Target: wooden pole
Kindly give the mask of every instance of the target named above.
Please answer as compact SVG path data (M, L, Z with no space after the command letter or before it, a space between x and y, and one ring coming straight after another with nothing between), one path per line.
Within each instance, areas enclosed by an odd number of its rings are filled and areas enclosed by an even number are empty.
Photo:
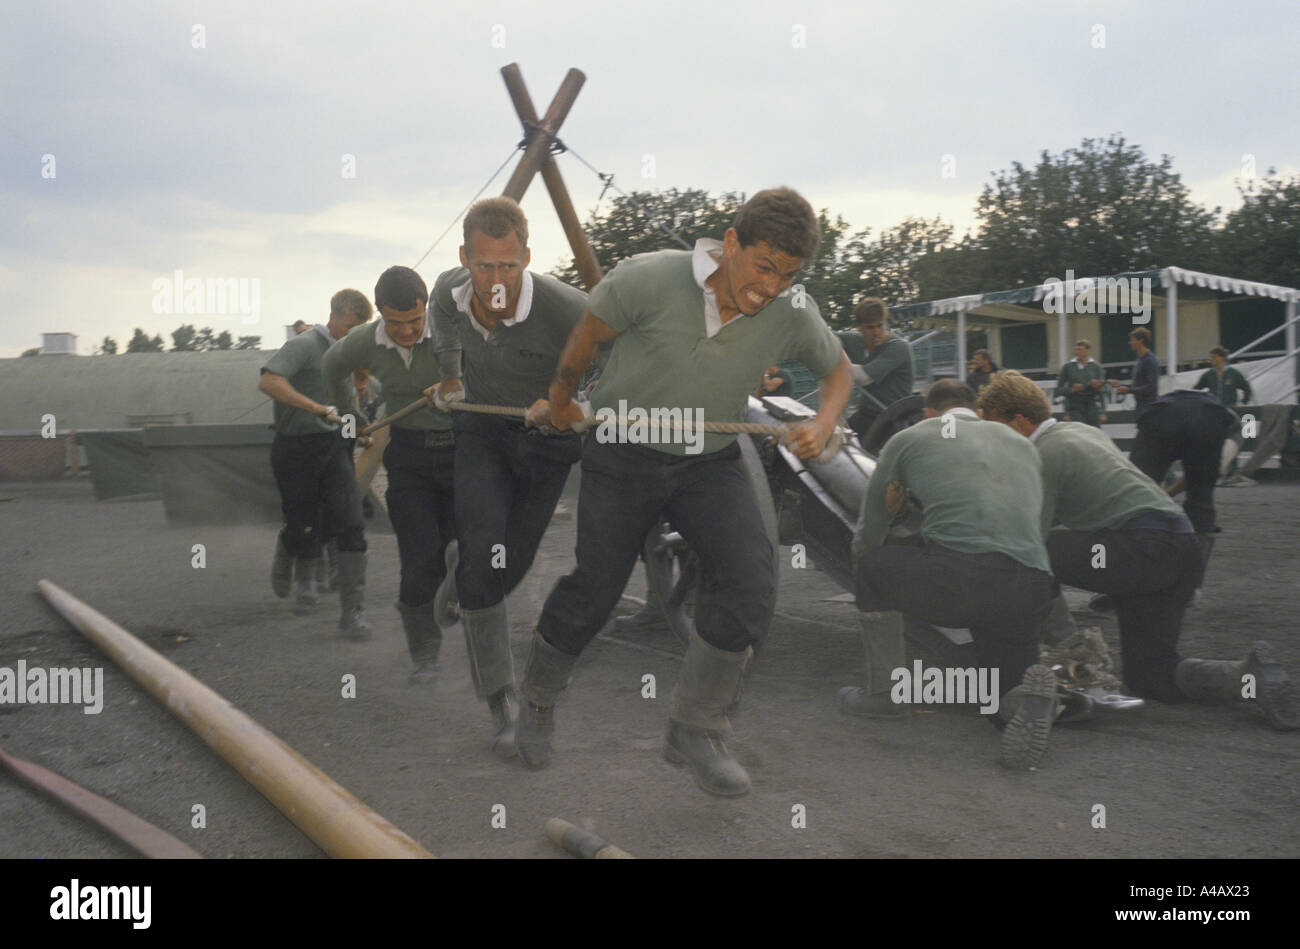
M549 155L551 140L549 136L534 133L502 194L520 202L532 179ZM573 104L585 80L585 75L577 69L570 69L539 125L551 134L557 133Z
M41 579L37 588L51 606L194 732L330 856L354 858L433 857L425 849L224 698L138 640L126 630L48 580Z
M634 859L632 855L599 837L560 818L551 818L547 823L545 829L548 839L572 855L581 859Z
M590 292L602 278L601 268L589 244L558 167L548 150L540 166L540 172L572 250L579 275ZM527 133L530 128L529 123L539 124L534 106L517 64L512 63L502 68L501 73L516 112ZM511 197L508 182L505 194Z

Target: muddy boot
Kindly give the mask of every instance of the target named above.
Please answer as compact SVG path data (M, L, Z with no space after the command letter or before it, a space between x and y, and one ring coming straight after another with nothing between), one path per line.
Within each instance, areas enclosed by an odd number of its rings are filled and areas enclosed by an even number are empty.
M1059 592L1052 603L1051 610L1043 624L1040 636L1040 641L1053 645L1060 643L1076 634L1077 629L1067 603L1064 592Z
M446 629L453 627L461 618L456 585L456 573L458 565L458 543L454 539L446 546L444 555L446 570L446 574L435 595L435 613L439 625Z
M691 639L673 697L663 756L671 764L689 767L700 789L717 796L736 797L747 794L752 783L745 769L728 752L724 740L730 729L725 709L735 695L747 656L747 652L728 652L709 645L696 632Z
M1180 692L1196 701L1217 704L1252 702L1262 711L1270 726L1279 730L1294 730L1300 727L1300 699L1284 668L1275 660L1268 642L1256 641L1245 660L1237 662L1195 659L1191 658L1181 660L1175 670L1175 682Z
M554 725L554 706L568 685L578 657L564 653L547 643L540 633L535 631L520 688L520 705L516 733L516 745L520 759L531 769L542 769L549 763Z
M372 630L365 617L363 604L367 558L365 551L340 551L337 555L338 586L340 597L341 610L339 628L345 638L363 640L370 638Z
M515 755L515 734L516 710L513 706L514 694L513 660L510 647L506 606L504 601L483 609L461 611L461 620L465 635L471 674L477 697L488 702L495 728L493 750L500 757L507 760Z
M410 655L416 667L409 677L410 684L435 684L439 670L438 657L442 640L442 633L435 619L433 601L417 606L409 606L399 601L396 605L401 615Z
M1003 732L1001 742L1001 763L1012 770L1029 770L1035 768L1045 752L1051 728L1057 717L1058 699L1056 676L1046 665L1032 665L1025 671L1020 687L1020 704Z
M843 687L839 692L839 705L842 710L853 715L891 720L900 720L908 716L910 711L907 705L896 703L892 700L893 671L905 665L903 623L902 614L896 611L882 612L859 612L857 616L866 658L866 687Z
M291 593L294 565L294 559L285 548L282 538L278 538L271 571L271 583L274 594L281 599L287 598Z
M316 607L318 601L317 584L316 577L320 562L320 557L311 559L297 558L295 562L296 602L298 612L305 612Z

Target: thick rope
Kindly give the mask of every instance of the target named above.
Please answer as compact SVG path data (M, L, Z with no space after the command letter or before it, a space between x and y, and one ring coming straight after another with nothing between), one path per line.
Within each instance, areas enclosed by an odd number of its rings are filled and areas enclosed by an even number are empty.
M623 426L639 424L716 434L741 434L768 435L782 437L789 435L792 424L778 424L743 422L691 422L649 417L629 421L626 417L607 417L603 419L590 419L589 425L614 423ZM463 402L450 402L446 408L450 410L517 418L526 418L529 410L519 407L497 406ZM395 413L368 425L360 431L362 435L368 435L381 428L422 408L431 407L427 398L421 398Z

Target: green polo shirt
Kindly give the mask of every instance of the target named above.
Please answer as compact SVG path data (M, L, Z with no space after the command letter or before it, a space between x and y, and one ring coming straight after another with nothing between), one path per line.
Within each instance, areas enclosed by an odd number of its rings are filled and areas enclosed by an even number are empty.
M1104 384L1104 370L1096 360L1090 360L1085 367L1072 359L1063 366L1058 376L1055 394L1064 398L1066 415L1082 415L1085 407L1094 402L1101 406L1105 405L1105 393L1107 388ZM1097 392L1087 388L1093 380L1103 380L1103 386ZM1085 389L1077 393L1071 393L1070 388L1077 384L1085 385Z
M854 557L882 544L892 522L906 515L905 497L918 504L922 512L922 534L927 541L964 553L1001 553L1031 568L1051 572L1040 523L1043 494L1042 472L1038 454L1028 440L1004 425L957 412L921 422L889 438L881 454L863 500L853 544Z
M463 266L443 273L436 281L429 306L439 363L454 375L462 371L467 400L481 404L526 407L546 397L558 363L570 335L587 309L587 294L548 276L530 273L532 292L525 318L508 326L501 320L485 338L471 323L472 317L460 309L452 293L467 284L469 273ZM456 369L458 360L445 361L446 353L462 353L463 369Z
M694 276L690 251L666 250L633 256L620 262L594 289L587 305L595 316L617 333L607 365L590 397L594 411L629 409L701 409L705 422L743 422L748 398L767 366L798 359L819 379L831 373L841 361L843 349L809 297L803 297L804 307L795 307L789 295L776 298L755 316L736 316L711 337L707 334L704 293ZM710 434L703 436L702 451L710 454L729 446L737 437L732 434ZM650 443L650 447L675 455L685 455L688 445Z
M868 354L863 338L856 329L837 334L850 360L862 366L873 382L862 388L887 406L912 394L915 374L914 360L910 344L903 338L891 331L881 346Z
M331 341L317 326L290 339L267 361L262 370L284 377L296 391L323 405L332 403L322 371L322 357L330 347ZM273 399L273 423L277 434L287 436L297 436L336 431L338 427L307 411Z
M1225 406L1235 406L1238 401L1238 391L1240 391L1242 404L1247 404L1252 397L1252 391L1249 383L1239 371L1232 367L1226 367L1221 378L1216 369L1212 367L1203 373L1193 388L1197 390L1205 389Z
M1094 531L1117 528L1137 515L1146 512L1181 514L1183 509L1165 492L1122 455L1111 439L1099 429L1080 422L1059 422L1037 432L1033 442L1042 462L1043 492L1042 527L1044 534L1057 523L1073 530Z
M329 349L322 361L322 371L336 406L343 412L357 413L356 396L351 374L358 368L366 367L382 386L388 414L392 414L424 396L424 390L440 381L433 336L427 335L410 348L410 364L408 368L397 347L385 345L379 340L388 338L382 333L383 321L379 320L356 327ZM393 428L415 430L449 430L452 424L450 415L430 407L393 422Z

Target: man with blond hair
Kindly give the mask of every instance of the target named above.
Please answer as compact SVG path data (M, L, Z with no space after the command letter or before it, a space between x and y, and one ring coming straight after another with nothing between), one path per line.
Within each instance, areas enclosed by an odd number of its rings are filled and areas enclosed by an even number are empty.
M1041 457L1043 485L1042 526L1053 573L1061 581L1083 589L1109 594L1115 602L1120 632L1124 679L1137 695L1166 702L1193 700L1212 702L1249 700L1259 707L1271 726L1282 730L1300 727L1300 705L1284 669L1274 658L1270 644L1257 640L1240 663L1180 657L1177 648L1183 614L1202 573L1202 550L1189 518L1151 479L1121 455L1111 440L1098 430L1082 423L1054 421L1046 395L1031 380L1012 370L996 374L981 394L980 407L986 420L1000 422L1029 439Z
M494 749L501 757L513 757L517 702L505 598L529 571L572 467L582 454L581 437L573 433L544 435L520 419L461 411L453 413L455 434L455 506L458 542L444 583L454 588L477 696L488 704L496 730ZM524 409L546 397L553 373L571 333L586 311L587 295L549 276L529 272L528 223L518 204L506 196L475 202L464 219L460 267L444 272L436 281L428 305L441 378L434 401L445 408L457 401ZM439 602L454 598L448 588Z

